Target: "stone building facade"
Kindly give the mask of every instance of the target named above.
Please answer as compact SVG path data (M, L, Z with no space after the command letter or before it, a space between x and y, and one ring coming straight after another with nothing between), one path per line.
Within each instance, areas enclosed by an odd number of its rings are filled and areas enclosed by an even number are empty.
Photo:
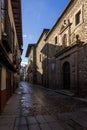
M36 57L37 75L37 83L53 89L64 89L72 91L76 93L83 92L87 90L87 0L71 0L61 15L51 29L52 30L46 29L44 29L36 45Z
M16 88L19 80L20 78L20 65L21 61L22 47L22 31L21 14L21 0L0 0L0 112L2 111L7 101L10 97Z
M36 82L36 45L34 44L28 44L28 47L26 53L26 57L28 58L28 62L26 70L26 80L31 83L35 84Z
M79 93L80 89L82 91L84 87L84 90L87 89L87 52L86 54L87 48L87 17L86 19L87 13L87 0L71 0L70 2L64 11L48 34L46 38L46 44L49 44L48 53L48 78L49 76L48 82L49 87L54 88L66 89Z
M37 42L36 47L36 60L37 74L37 84L42 84L40 85L45 84L46 80L45 82L45 72L46 72L44 67L44 63L46 56L45 52L44 54L43 52L42 48L43 50L45 46L45 40L46 36L49 31L49 29L43 29L43 30Z

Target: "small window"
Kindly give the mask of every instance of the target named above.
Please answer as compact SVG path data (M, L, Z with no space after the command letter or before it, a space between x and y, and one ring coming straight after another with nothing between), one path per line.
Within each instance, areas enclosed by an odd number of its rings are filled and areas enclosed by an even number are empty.
M75 19L75 24L78 25L80 23L81 19L81 10L76 14Z
M40 63L41 61L41 53L40 55Z
M57 44L57 35L55 38L55 44Z
M62 43L63 47L66 47L67 45L67 34L64 34L62 39Z

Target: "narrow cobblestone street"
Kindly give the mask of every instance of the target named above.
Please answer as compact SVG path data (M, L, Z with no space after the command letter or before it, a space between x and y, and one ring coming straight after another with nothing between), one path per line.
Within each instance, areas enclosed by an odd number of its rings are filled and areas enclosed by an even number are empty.
M48 89L44 89L43 87L35 85L29 84L26 82L20 82L19 85L19 87L16 92L8 102L4 110L4 111L0 117L0 130L86 130L87 126L87 103L79 100L77 100L69 96L67 96L57 93L53 90Z

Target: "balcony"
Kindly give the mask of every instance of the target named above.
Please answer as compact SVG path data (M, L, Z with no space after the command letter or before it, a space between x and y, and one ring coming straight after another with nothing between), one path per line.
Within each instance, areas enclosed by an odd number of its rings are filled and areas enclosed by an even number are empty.
M13 29L11 25L10 17L8 13L8 9L7 8L3 8L3 12L4 10L3 14L4 12L2 24L3 25L2 34L2 44L4 48L7 52L8 54L9 52L12 53L13 37L13 32L14 34Z
M3 48L2 44L0 44L0 61L2 65L6 66L6 68L7 68L11 71L16 72L16 70L13 65L9 58L9 57L6 52L5 50L4 52L4 46Z
M2 43L4 47L7 52L11 52L11 46L9 42L8 35L5 33L3 33L2 36Z
M13 64L16 65L16 55L14 55L13 58Z

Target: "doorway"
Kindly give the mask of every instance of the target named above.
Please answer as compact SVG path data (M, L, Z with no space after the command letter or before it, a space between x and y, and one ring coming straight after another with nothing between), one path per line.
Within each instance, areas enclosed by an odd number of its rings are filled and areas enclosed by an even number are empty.
M69 62L65 62L63 65L63 85L64 89L70 89L70 63Z
M8 102L9 97L10 99L11 93L11 72L7 71L6 74L6 94L7 92L6 98Z

